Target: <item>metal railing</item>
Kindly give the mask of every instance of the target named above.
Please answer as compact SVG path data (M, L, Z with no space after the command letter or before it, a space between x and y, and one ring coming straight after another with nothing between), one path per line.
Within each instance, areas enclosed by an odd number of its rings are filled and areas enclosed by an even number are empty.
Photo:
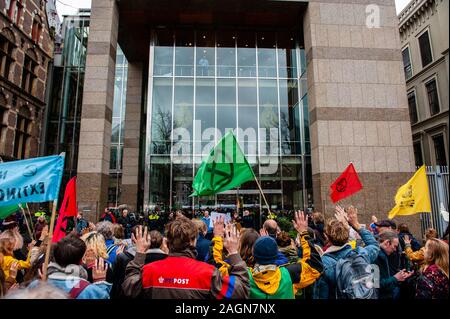
M444 234L448 224L444 220L441 214L441 205L447 212L449 205L449 171L448 166L427 166L426 170L429 188L432 213L425 213L421 214L421 226L422 234L424 234L427 228L432 228L436 229L440 237Z

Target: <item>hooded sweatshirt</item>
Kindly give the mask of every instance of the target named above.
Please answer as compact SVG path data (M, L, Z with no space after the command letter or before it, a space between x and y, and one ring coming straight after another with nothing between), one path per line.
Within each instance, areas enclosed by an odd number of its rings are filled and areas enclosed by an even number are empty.
M250 299L293 299L298 289L304 288L312 284L316 279L320 277L323 267L319 254L315 248L313 241L306 232L300 235L300 242L303 253L301 259L296 262L285 267L281 267L276 265L267 265L263 266L257 264L254 269L249 268L250 282Z
M52 261L48 266L48 283L60 289L69 294L74 287L79 287L81 281L87 281L88 277L88 273L82 266L73 264L63 267ZM99 281L87 285L79 294L76 299L109 299L110 297L111 284L105 281ZM29 284L29 287L34 287L39 283L38 279Z
M250 284L250 299L294 299L294 292L292 280L288 270L283 267L278 267L275 265L258 265L253 269L249 268Z

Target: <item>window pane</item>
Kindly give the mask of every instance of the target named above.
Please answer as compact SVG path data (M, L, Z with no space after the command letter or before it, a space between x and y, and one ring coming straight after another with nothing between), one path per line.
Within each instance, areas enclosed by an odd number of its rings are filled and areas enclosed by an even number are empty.
M259 33L257 38L258 42L258 67L259 77L277 77L276 62L276 33L265 32L267 33Z
M197 66L196 75L200 77L207 76L215 76L215 48L214 50L215 42L215 36L214 32L198 31L197 34L197 44L196 42L197 50L196 54Z
M434 115L440 112L440 108L439 104L436 80L432 80L426 84L426 86L428 98L430 110L430 115Z
M411 124L417 123L418 119L416 103L416 98L414 90L413 92L408 93L408 101L410 118Z
M436 165L442 166L446 166L447 164L446 154L444 141L444 137L443 135L439 135L434 137L433 138L434 147L435 151Z
M252 32L239 32L237 42L238 50L237 48L238 68L238 77L256 77L256 57L255 38L255 34Z
M295 46L295 35L287 33L278 33L277 37L278 37L277 43L278 47L278 57L279 77L284 78L297 78L297 66Z
M201 141L203 132L208 132L213 134L213 139L214 141L215 117L215 84L213 79L209 80L205 79L198 79L196 85L196 106L195 115L196 125L199 125L201 127L196 127L196 134L200 132L200 136L196 136L193 138L197 141Z
M234 129L237 127L236 118L236 81L233 79L217 79L217 127L223 137L228 129Z
M417 142L413 144L414 155L415 159L415 163L416 167L422 166L423 164L422 150L421 143L419 142Z
M419 38L419 43L421 55L422 65L424 67L430 63L432 62L432 55L428 31L424 32Z
M191 140L193 135L193 105L194 85L193 79L185 78L177 78L175 82L175 91L174 120L174 129L184 129L190 134L182 140L186 139Z
M236 43L236 36L234 32L217 32L217 68L218 76L225 77L234 77L236 72L236 51L235 47Z
M412 69L411 65L410 56L409 47L402 51L403 61L405 75L406 79L409 79L412 75Z
M194 31L177 31L176 34L175 64L175 75L180 76L194 76Z
M256 142L256 134L258 127L257 99L256 80L245 79L247 80L239 80L238 99L239 106L238 109L238 121L239 119L238 127L243 130L250 128L252 132L250 139Z
M170 140L172 128L172 79L155 78L153 88L153 102L151 118L152 116L152 123L151 127L152 131L152 141L162 141L169 142Z
M155 40L156 41L154 63L154 76L172 76L173 52L173 35L172 31L166 30L157 30Z

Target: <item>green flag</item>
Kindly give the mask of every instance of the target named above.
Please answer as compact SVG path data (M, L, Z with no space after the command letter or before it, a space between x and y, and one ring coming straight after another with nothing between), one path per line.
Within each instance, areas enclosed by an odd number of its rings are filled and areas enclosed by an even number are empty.
M233 134L230 130L219 142L214 148L207 159L203 161L194 179L192 186L195 191L191 196L204 196L216 194L239 186L248 181L256 179L254 173Z
M17 211L19 210L19 206L16 204L17 205L4 206L0 206L0 219L4 219L11 215Z

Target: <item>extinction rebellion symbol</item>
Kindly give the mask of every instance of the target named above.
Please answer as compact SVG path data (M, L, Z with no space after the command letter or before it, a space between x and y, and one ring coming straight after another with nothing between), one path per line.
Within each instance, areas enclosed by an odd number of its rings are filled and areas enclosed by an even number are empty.
M212 163L212 167L207 167L206 170L207 172L211 173L210 178L210 186L217 185L216 188L220 188L228 184L233 180L234 176L234 167L232 159L225 152L226 163L229 165L230 171L224 171L217 169L216 168L217 162L216 164L216 160L215 156L214 159ZM217 178L216 180L216 176L220 176Z
M341 178L336 185L336 191L341 192L345 192L345 191L347 187L347 179L345 178Z

